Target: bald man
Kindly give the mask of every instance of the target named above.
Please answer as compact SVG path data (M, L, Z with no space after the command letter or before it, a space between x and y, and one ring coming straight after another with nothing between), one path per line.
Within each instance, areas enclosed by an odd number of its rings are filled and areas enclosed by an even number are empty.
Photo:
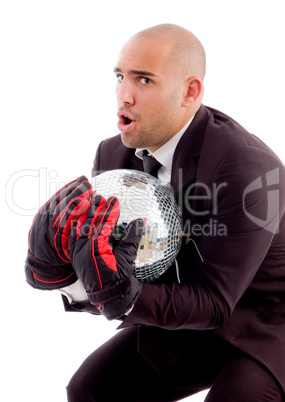
M121 138L124 145L131 148L148 148L151 152L155 151L169 140L184 127L187 122L193 117L201 105L203 89L203 81L205 74L205 55L203 47L196 37L188 31L174 26L163 25L140 32L134 36L122 49L117 65L114 70L118 80L117 87L117 92L119 123L118 127L121 132Z
M114 70L117 78L118 128L121 134L105 140L99 145L94 163L93 174L122 167L143 171L142 156L145 150L159 161L158 180L171 185L182 212L184 227L195 242L202 256L203 262L192 242L183 244L177 259L179 276L174 265L154 283L142 283L133 301L118 318L122 321L119 333L88 357L72 378L67 388L68 400L72 402L110 401L175 401L210 388L206 402L279 402L284 401L285 363L285 172L283 164L270 148L228 116L202 104L205 69L205 52L199 40L189 31L176 25L162 24L139 32L124 45ZM96 306L85 300L89 296L75 297L72 286L85 292L83 284L79 282L65 289L64 303L67 311L83 311L98 314ZM116 306L121 310L124 297L117 297ZM106 301L102 314L109 309ZM76 340L77 345L84 340Z

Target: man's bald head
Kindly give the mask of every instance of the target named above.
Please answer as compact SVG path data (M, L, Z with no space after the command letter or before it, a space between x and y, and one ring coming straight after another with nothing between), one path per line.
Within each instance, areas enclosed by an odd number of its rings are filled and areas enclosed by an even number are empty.
M129 40L122 49L114 70L117 77L117 85L116 90L119 113L119 127L124 145L131 148L146 148L152 152L159 148L183 128L195 114L201 105L203 94L203 80L205 73L205 53L203 47L197 38L189 31L181 27L170 24L164 24L149 28L138 33Z
M141 31L134 35L130 40L140 39L144 39L152 41L159 41L163 43L167 43L171 48L171 59L178 72L179 70L184 77L192 76L197 76L203 81L206 71L206 58L203 46L196 36L188 30L180 26L173 24L160 24Z

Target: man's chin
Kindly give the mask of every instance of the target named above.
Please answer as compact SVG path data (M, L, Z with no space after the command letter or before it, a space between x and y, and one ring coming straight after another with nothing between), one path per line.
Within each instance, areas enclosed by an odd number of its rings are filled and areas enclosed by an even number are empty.
M125 132L121 132L121 139L124 146L128 148L134 148L132 149L140 148L140 147L137 142L137 141L134 140L134 138L132 138L132 135Z

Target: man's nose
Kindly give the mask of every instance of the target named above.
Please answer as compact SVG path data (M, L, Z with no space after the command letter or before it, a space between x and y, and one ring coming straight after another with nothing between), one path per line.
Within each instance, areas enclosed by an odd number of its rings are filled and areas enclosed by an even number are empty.
M124 77L123 81L118 84L117 91L117 101L119 105L128 104L133 105L134 103L134 95L132 86L130 82L125 78Z

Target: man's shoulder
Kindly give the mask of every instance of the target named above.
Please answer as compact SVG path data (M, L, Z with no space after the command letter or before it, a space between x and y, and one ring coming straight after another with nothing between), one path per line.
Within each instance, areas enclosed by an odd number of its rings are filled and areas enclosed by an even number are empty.
M264 170L269 171L278 167L283 171L284 167L283 163L273 150L258 137L248 131L240 124L232 118L220 111L207 107L210 116L206 126L203 144L201 148L199 167L199 174L203 176L202 181L212 180L214 174L219 171L224 174L233 173L239 169L256 169L260 172Z
M134 149L128 148L122 143L121 136L120 134L113 136L105 139L100 143L97 149L97 154L99 154L101 158L107 158L110 160L111 157L115 158L115 159L121 155L126 155L124 156L128 157L134 153L136 151Z
M100 143L100 146L104 148L106 147L115 146L125 148L121 140L121 135L119 134L112 136L105 139Z
M123 168L135 168L133 166L134 162L132 162L134 155L135 149L128 148L122 143L120 134L115 136L104 139L98 146L94 162L94 166L92 171L92 175L94 175L101 171Z
M253 147L271 153L272 151L257 135L248 131L244 126L228 115L216 109L206 106L207 109L211 115L207 126L205 139L207 145L213 146L214 144L222 150L220 151L228 152L238 147Z
M244 138L251 139L255 136L251 133L240 123L232 117L221 111L208 106L206 107L209 112L211 116L209 123L208 128L219 133L229 136L229 141L231 135L238 141L246 139Z

